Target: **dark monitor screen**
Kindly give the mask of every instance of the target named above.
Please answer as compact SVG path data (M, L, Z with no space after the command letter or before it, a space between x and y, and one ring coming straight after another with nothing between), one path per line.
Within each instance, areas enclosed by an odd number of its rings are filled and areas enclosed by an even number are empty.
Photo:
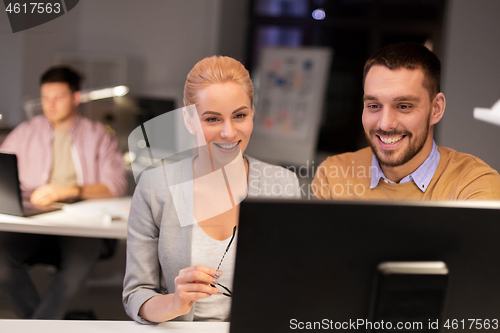
M444 289L431 295L443 295L442 304L436 304L439 313L439 326L455 323L455 329L469 330L470 319L488 320L490 331L495 325L499 330L500 293L500 203L431 202L407 203L320 201L246 201L241 204L231 319L231 332L275 332L294 331L310 323L327 321L335 329L335 323L351 323L360 319L369 320L374 303L384 304L374 298L377 282L377 265L386 262L444 262L448 270L447 279L429 283ZM340 330L367 331L367 326L344 326ZM427 331L428 318L423 324L422 332ZM421 292L414 299L421 299Z
M170 99L156 98L150 97L138 96L134 98L137 109L137 124L141 124L146 122L160 115L175 109L175 104L174 100Z
M17 162L17 158L15 154L0 152L0 213L22 216L23 214L23 209L21 201L21 193L18 175Z

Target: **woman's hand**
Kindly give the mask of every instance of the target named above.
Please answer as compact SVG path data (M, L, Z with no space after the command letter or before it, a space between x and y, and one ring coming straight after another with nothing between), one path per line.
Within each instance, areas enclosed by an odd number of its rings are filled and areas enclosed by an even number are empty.
M161 322L169 320L188 313L191 309L194 303L200 299L206 298L212 295L220 295L223 293L213 286L222 273L222 271L218 271L204 266L199 265L189 267L181 270L175 280L175 293L171 294L155 296L151 298L142 305L139 312L140 317L153 322Z
M173 309L183 315L188 313L193 305L197 300L209 297L212 295L220 295L219 291L214 286L222 271L218 272L205 266L197 265L199 266L192 266L181 270L174 281L176 286L175 295L173 305Z

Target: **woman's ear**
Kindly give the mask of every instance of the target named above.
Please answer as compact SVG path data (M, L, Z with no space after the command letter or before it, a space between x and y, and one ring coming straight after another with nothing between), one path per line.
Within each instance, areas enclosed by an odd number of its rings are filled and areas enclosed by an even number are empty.
M440 121L444 114L445 109L446 105L445 95L441 92L440 91L435 97L432 102L432 106L430 120L430 125L434 125Z

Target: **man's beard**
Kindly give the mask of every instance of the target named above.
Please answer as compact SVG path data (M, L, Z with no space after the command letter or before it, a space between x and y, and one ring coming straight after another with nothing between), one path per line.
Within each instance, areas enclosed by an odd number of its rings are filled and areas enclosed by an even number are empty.
M423 148L426 142L429 130L430 116L428 117L426 131L415 138L412 133L406 131L402 132L394 131L388 132L380 130L370 130L369 134L365 134L373 153L381 166L392 167L396 167L404 165L416 156ZM377 149L380 149L378 143L372 141L377 139L375 134L386 136L398 136L405 135L409 142L407 148L402 152L398 158L394 158L394 154L398 153L394 150L385 150L383 154L379 154Z

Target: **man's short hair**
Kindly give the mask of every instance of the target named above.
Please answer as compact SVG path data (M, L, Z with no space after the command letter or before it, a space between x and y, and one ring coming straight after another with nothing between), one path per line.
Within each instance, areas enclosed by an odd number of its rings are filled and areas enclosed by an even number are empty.
M79 74L74 70L69 67L65 66L56 66L48 69L41 77L40 81L40 85L47 83L53 83L58 82L67 83L70 89L73 93L77 91L81 90L81 82L82 78L80 74Z
M431 101L440 91L440 80L441 64L436 55L423 45L409 42L405 42L387 45L367 60L364 67L363 78L363 88L365 83L366 75L373 65L382 65L392 70L403 68L412 70L417 69L422 69L424 73L424 87L428 90Z

